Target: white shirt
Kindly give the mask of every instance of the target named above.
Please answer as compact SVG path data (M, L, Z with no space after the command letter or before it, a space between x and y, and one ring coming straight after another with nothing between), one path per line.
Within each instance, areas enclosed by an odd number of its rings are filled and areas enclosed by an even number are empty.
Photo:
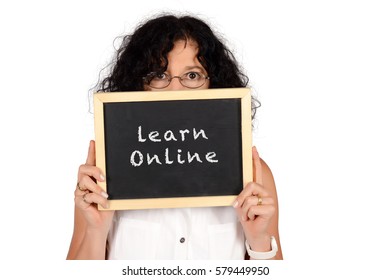
M244 259L245 253L245 240L242 228L233 207L206 207L202 208L153 209L140 210L116 211L108 238L108 259L114 259L228 259Z

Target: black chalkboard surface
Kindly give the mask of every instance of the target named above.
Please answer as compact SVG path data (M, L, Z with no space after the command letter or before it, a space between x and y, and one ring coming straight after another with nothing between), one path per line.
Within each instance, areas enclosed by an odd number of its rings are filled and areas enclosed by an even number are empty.
M104 93L95 93L95 122L97 165L105 172L106 182L101 185L109 195L110 209L132 209L174 207L192 207L230 205L242 189L244 184L252 180L251 145L251 117L250 90L238 89L198 90L194 91Z

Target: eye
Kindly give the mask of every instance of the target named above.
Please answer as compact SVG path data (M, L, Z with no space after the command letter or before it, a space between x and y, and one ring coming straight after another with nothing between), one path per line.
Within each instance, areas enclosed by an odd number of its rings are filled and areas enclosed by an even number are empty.
M153 78L153 79L158 80L163 80L167 79L167 74L163 73L156 73Z
M193 80L197 80L201 78L202 77L200 73L196 72L189 72L184 75L184 79Z

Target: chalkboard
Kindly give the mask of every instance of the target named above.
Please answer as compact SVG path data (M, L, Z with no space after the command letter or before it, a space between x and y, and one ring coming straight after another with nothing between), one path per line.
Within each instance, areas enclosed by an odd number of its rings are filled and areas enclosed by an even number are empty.
M98 93L94 94L97 166L105 173L106 182L98 184L109 194L109 209L133 209L156 208L216 206L231 205L236 195L240 193L245 183L252 181L251 142L251 105L250 90L245 88L236 89L215 89L190 91Z

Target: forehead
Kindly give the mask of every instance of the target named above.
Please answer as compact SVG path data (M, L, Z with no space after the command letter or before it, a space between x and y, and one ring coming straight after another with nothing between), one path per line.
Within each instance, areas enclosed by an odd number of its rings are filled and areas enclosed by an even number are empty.
M173 49L168 53L168 58L179 57L186 57L184 56L192 57L197 55L199 50L198 45L195 41L188 39L190 40L180 40L175 42L174 45Z
M167 57L168 61L168 71L175 71L175 70L179 71L182 69L190 67L196 67L203 68L197 57L198 51L198 44L192 40L181 40L175 42L173 49L169 52Z

